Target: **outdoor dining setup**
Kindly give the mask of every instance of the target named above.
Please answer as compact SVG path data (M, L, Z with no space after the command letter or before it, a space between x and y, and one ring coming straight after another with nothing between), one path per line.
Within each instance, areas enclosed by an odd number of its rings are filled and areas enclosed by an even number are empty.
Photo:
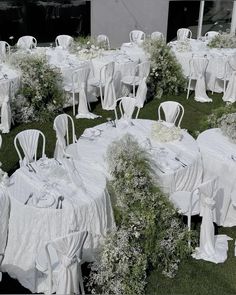
M0 40L0 84L1 130L0 151L2 166L0 170L0 274L7 274L33 293L80 294L94 293L113 294L126 290L130 294L129 284L138 287L134 294L144 294L148 268L160 267L162 274L169 278L174 277L182 258L204 260L216 264L225 262L228 256L228 244L233 238L214 229L236 226L236 200L235 177L236 146L234 125L236 121L233 104L236 99L235 84L236 48L215 48L214 44L230 37L211 30L199 39L193 39L191 29L181 27L176 33L176 40L166 43L163 33L156 31L149 35L138 29L132 30L119 48L112 48L108 35L100 34L92 38L77 39L65 34L58 35L49 46L39 46L35 37L26 35L19 38L14 47ZM191 129L196 116L206 118L200 113L205 103L214 103L216 93L219 104L225 102L226 114L213 113L205 122L209 128L201 129L196 122L194 133ZM200 216L198 229L194 224L196 215ZM190 109L196 107L196 114L192 119ZM14 153L14 164L6 157ZM90 273L85 277L83 271L86 266ZM128 274L134 277L127 282Z

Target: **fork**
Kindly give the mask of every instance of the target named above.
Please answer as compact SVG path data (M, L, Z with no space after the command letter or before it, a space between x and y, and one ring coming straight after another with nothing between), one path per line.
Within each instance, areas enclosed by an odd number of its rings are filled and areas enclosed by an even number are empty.
M183 167L187 167L187 165L181 161L178 157L175 157L175 160L181 163Z
M30 200L33 195L33 193L30 193L29 197L28 198L25 202L24 205L27 205L28 201Z

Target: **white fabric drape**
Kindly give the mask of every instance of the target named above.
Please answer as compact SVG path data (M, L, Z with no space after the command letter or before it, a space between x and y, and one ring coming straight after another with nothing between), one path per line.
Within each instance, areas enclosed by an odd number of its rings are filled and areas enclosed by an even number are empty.
M192 256L197 259L202 259L216 263L223 263L227 258L228 243L227 241L231 239L225 235L220 235L214 236L213 213L213 209L215 205L215 201L214 199L216 195L217 191L217 178L213 181L209 181L199 186L200 196L200 214L202 217L202 221L200 233L200 247L196 248L195 252Z
M29 36L24 36L20 38L19 39L17 43L17 47L21 48L22 49L31 49L31 48L33 45L33 37Z
M35 130L31 129L29 130L25 130L24 133L19 133L18 135L18 139L25 156L24 160L19 164L21 165L25 163L32 162L33 160L37 149L39 136L38 130Z
M233 71L230 77L229 81L225 94L223 96L223 101L230 102L232 103L236 101L236 55L235 55L231 57L230 57L228 61L230 66L231 67Z
M189 29L187 28L182 28L178 30L177 33L177 39L178 41L182 41L186 40L189 36L191 34Z
M63 48L63 49L67 49L71 46L73 42L73 38L71 36L67 35L59 35L58 37L57 35L56 41L57 45Z
M197 57L193 58L193 69L197 76L197 79L195 89L195 100L199 102L211 102L212 100L207 96L206 91L205 74L208 63L208 60L205 58L195 58Z
M168 102L168 101L160 105L160 108L162 108L164 113L165 119L166 122L171 123L175 123L177 117L178 117L180 110L178 104L177 104L174 102ZM159 116L159 121L160 119L160 110L158 110Z
M80 263L82 249L84 241L86 237L87 232L82 232L80 233L75 233L62 238L59 238L51 242L51 245L56 249L60 263L61 263L57 281L56 294L73 294L71 293L79 294L79 278L82 274L78 273L82 270L78 266L78 262Z
M132 119L132 116L135 108L136 100L135 98L129 97L123 97L120 102L120 106L122 113L122 117L125 119Z
M116 96L114 82L114 78L113 80L114 74L114 67L115 65L113 61L105 66L105 76L104 95L102 101L102 108L106 110L114 110L116 106Z
M10 131L11 123L11 118L10 99L10 86L11 84L9 80L4 80L0 81L0 95L1 113L1 120L0 129L1 129L3 133L7 133Z
M67 115L63 116L60 116L60 122L57 121L57 122L56 126L54 121L54 127L53 127L56 132L56 136L57 138L54 153L54 158L58 159L63 157L64 151L66 147L66 142L65 138L68 128L68 120Z
M143 78L142 82L139 84L135 98L136 98L136 105L138 108L142 108L146 99L147 91L146 78Z
M134 30L130 32L130 41L136 43L140 42L140 41L144 40L145 36L145 33L142 31L138 30Z

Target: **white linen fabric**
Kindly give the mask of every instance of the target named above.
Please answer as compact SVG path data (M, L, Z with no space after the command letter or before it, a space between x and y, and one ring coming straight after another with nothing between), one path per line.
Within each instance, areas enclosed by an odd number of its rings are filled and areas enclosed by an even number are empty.
M131 31L129 35L130 39L130 42L135 42L133 43L141 44L141 42L145 40L145 33L143 31L139 30L134 30L132 31Z
M178 41L182 41L192 37L192 31L191 33L190 29L186 28L180 28L182 29L178 29L177 34L177 39Z
M104 35L105 34L101 34L97 36L96 40L99 46L100 44L102 47L103 48L107 48L105 49L110 50L110 42L108 36Z
M0 61L5 61L6 59L7 54L10 54L10 45L5 41L0 41Z
M11 83L10 80L9 80L3 79L5 80L0 80L0 96L1 114L1 120L0 129L1 129L3 133L9 133L11 125L11 118L10 99L10 87Z
M154 32L152 32L151 35L151 39L156 40L154 39L159 39L164 41L164 34L162 32L156 31Z
M34 37L30 36L23 36L19 38L17 42L17 47L20 49L31 49L36 47L37 45L37 41Z
M230 102L232 103L236 101L236 55L232 56L231 56L228 61L230 66L232 69L232 73L229 79L229 82L225 92L222 99L224 100L222 101Z
M180 113L181 113L180 118L178 124L179 127L184 114L184 109L182 105L177 102L173 101L166 101L162 103L161 103L158 108L158 119L161 120L161 109L163 110L165 119L166 122L175 124L177 119L178 119Z
M106 110L114 110L116 106L116 96L114 82L114 66L115 66L114 62L110 62L112 63L107 64L104 69L105 71L104 75L105 79L104 91L104 95L102 95L102 87L100 84L101 98L102 108Z
M202 185L199 186L200 195L201 203L201 211L202 221L200 233L200 247L197 247L191 257L198 259L202 259L216 263L223 263L227 258L228 243L227 241L232 239L225 235L214 235L213 214L213 209L215 205L215 201L214 199L216 195L217 191L217 179L216 179L206 182Z
M135 98L136 98L136 105L138 108L142 108L144 105L146 98L147 93L147 89L146 78L143 78L141 82L138 87Z
M230 141L227 137L223 135L220 129L209 129L200 134L197 139L197 142L201 152L203 163L204 177L208 178L217 177L219 178L219 187L221 188L215 199L216 203L215 208L216 218L215 222L219 225L226 226L236 226L236 185L235 187L236 179L236 162L234 161L235 149L236 151L235 144Z
M135 109L136 103L136 99L131 97L124 97L120 99L119 108L120 108L121 116L124 119L132 119L132 116Z
M0 218L0 262L0 267L1 265L2 260L3 256L2 255L4 254L6 245L7 244L8 226L10 210L10 204L9 199L5 186L2 184L0 184L0 213L1 211Z
M55 117L53 128L56 132L57 141L56 142L54 153L54 158L58 159L63 158L66 145L66 141L65 138L67 134L68 130L68 118L66 114L61 114L63 115L58 115L60 116L58 120L58 118L56 119ZM74 137L74 134L73 135Z
M51 242L50 243L56 250L58 254L58 258L60 262L60 267L58 270L58 274L56 290L56 294L73 294L71 293L80 294L79 283L79 279L82 275L81 274L80 260L81 260L82 249L85 239L87 235L87 232L82 232L80 233L74 233L61 238L58 238Z
M11 207L9 226L8 244L6 249L2 267L11 276L18 279L21 284L33 292L44 292L48 289L45 280L36 281L35 259L37 254L46 242L68 234L73 231L82 231L86 230L90 233L84 245L83 259L89 262L94 260L105 235L115 227L109 195L106 189L106 178L104 174L99 171L95 165L87 162L81 153L82 158L75 164L77 169L86 189L86 191L71 181L64 163L60 164L53 159L41 159L32 165L37 172L31 172L25 167L21 167L12 175L10 180L12 185L7 188L10 197ZM47 192L55 199L63 195L62 209L55 209L55 203L48 207L36 207L29 202L29 206L24 204L32 192L36 196L40 196ZM87 151L84 155L86 159Z
M206 69L208 64L208 60L207 58L195 57L193 59L193 67L195 72L197 76L197 79L195 89L195 100L199 102L212 102L212 99L209 98L206 93L206 88L205 77Z
M57 47L58 46L59 46L63 48L63 49L67 49L71 46L73 42L73 38L71 36L67 35L59 35L58 37L57 35L55 42Z

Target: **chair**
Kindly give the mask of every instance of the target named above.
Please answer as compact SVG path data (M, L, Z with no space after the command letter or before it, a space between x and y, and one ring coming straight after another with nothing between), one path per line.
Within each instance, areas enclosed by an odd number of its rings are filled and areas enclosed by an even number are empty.
M220 33L215 31L208 31L205 35L206 40L210 40L214 38L215 37L220 35Z
M100 92L101 102L102 108L105 110L114 110L115 112L116 117L117 119L116 108L116 95L114 81L114 76L115 64L114 62L110 62L102 67L101 66L99 79L94 78L89 80L89 85L99 88Z
M19 38L17 42L17 48L22 49L32 49L37 47L37 42L36 38L35 38L32 36L23 36Z
M135 106L138 108L137 111L135 119L137 119L141 108L143 108L144 104L146 100L147 90L146 78L143 78L141 82L138 87L137 92L135 97L136 101Z
M6 57L6 56L10 54L10 45L5 41L0 41L0 61L5 61Z
M150 72L150 61L144 61L136 66L135 74L133 75L125 75L121 80L123 84L129 85L133 87L133 94L135 97L135 87L138 86L142 81L144 77L146 80Z
M56 47L60 46L61 47L64 49L70 49L68 48L72 46L74 40L73 37L72 37L68 35L58 35L55 40Z
M192 33L190 29L186 28L181 28L177 30L177 40L180 41L185 41L187 39L191 39L192 37Z
M165 119L164 121L170 123L172 123L176 125L177 121L178 121L177 127L178 126L179 128L182 121L184 113L184 108L180 103L173 101L165 101L160 104L158 108L158 119L161 120L161 110L163 111Z
M215 55L214 60L216 67L216 69L214 81L213 83L212 94L214 93L216 85L216 81L218 80L222 80L223 82L223 93L225 93L226 89L227 82L229 81L230 77L232 71L227 56L216 56Z
M9 133L11 125L11 110L10 106L11 90L11 81L9 80L3 79L5 80L0 80L0 98L1 114L1 118L0 131L1 129L3 133Z
M222 96L223 101L233 103L236 101L235 82L236 84L236 55L233 55L228 58L228 63L229 67L228 68L228 72L226 72L226 76L228 73L228 77L229 81L223 97Z
M15 136L14 141L14 145L16 150L19 157L19 160L20 166L25 166L32 162L37 160L37 153L39 142L39 137L42 137L42 152L41 157L45 157L45 137L43 133L39 130L33 129L30 129L22 131ZM20 146L24 156L24 159L23 159L20 151L17 145L17 141L18 142Z
M162 32L156 31L154 32L152 32L151 35L151 39L154 40L163 40L164 42L164 34Z
M198 215L202 213L202 205L203 199L207 197L205 194L206 190L208 193L208 197L210 197L215 196L216 192L217 178L215 178L204 182L191 191L177 191L173 193L170 195L170 199L174 206L178 211L181 215L187 216L187 223L188 229L190 232L191 228L191 217L195 215ZM191 242L189 238L189 247Z
M145 42L145 33L143 31L139 30L132 30L129 34L130 42L136 43L138 44L143 42L144 40Z
M121 115L121 118L126 119L132 119L132 116L134 112L136 105L136 99L132 97L123 97L119 99L118 98L117 103L120 99L119 106L120 111Z
M105 49L110 50L110 42L108 36L104 35L105 34L101 34L97 36L96 40L97 44L104 48Z
M188 76L187 97L186 96L187 100L189 97L191 85L192 80L196 80L195 93L195 100L201 102L211 102L212 100L207 96L206 92L206 88L205 77L206 71L209 61L207 57L208 56L201 57L203 56L193 56L191 60L190 58L189 64L190 72Z
M66 114L59 114L54 120L53 128L56 132L56 137L57 139L55 148L54 153L54 158L59 159L57 158L61 158L64 156L66 147L71 143L75 143L77 141L75 133L74 123L72 117ZM71 133L70 135L69 128L69 123L71 126ZM71 141L70 139L71 136Z
M48 282L49 294L56 292L56 294L85 294L84 288L81 268L83 251L84 244L88 234L87 230L81 232L75 232L62 237L60 237L46 243L45 247L39 254L36 259L36 268L42 273L47 275ZM54 280L54 276L58 277Z

